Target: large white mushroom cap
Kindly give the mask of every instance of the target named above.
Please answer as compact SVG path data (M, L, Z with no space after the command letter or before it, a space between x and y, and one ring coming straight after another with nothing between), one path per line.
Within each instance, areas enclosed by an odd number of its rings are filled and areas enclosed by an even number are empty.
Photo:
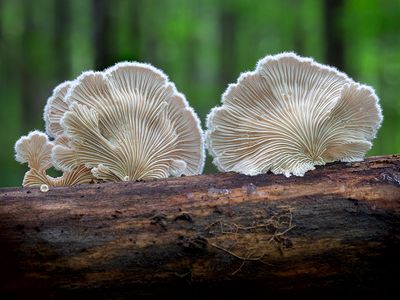
M56 145L53 149L53 159L55 166L64 171L71 171L82 165L90 169L96 178L108 181L135 180L201 174L204 164L204 152L202 131L198 117L182 95L161 71L147 64L125 62L116 65L102 72L85 72L71 85L64 99L68 106L68 110L62 116L60 124L68 141L67 145ZM59 128L49 122L49 128L52 132ZM57 122L57 114L52 118Z
M236 84L230 84L222 98L222 106L214 108L207 117L206 145L214 160L214 164L222 171L233 171L249 175L255 175L269 171L278 174L303 176L306 171L313 170L315 165L323 165L328 162L339 161L345 162L362 160L367 151L371 148L373 140L382 121L382 115L377 96L371 87L357 83L344 74L331 67L319 64L308 58L303 58L293 53L284 53L272 56L268 56L259 61L255 71L241 74Z

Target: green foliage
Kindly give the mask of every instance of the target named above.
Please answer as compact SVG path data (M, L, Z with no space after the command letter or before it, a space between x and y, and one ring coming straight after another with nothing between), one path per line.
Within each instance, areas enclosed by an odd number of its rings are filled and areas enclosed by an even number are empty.
M221 95L229 83L234 82L241 72L254 69L257 60L266 55L286 51L294 51L304 56L311 56L323 63L330 63L327 46L326 28L327 24L326 6L329 1L309 0L289 1L208 0L198 1L176 0L113 0L84 1L80 0L0 0L0 129L0 187L21 185L24 168L14 161L13 146L16 140L30 130L43 128L42 110L47 98L59 82L74 78L87 69L101 69L115 62L123 60L135 60L148 62L164 70L186 96L204 123L208 111L219 103ZM384 0L349 0L337 2L339 14L333 22L334 35L343 49L343 65L337 67L347 73L357 81L373 86L381 100L384 116L384 123L369 155L400 153L400 103L397 88L400 76L400 5L398 1ZM212 172L216 170L208 160L206 172Z

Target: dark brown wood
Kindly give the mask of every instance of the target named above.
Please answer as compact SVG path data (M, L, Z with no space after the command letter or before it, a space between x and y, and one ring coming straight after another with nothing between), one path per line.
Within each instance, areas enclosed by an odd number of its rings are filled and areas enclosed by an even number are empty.
M2 295L21 297L38 294L45 297L66 298L150 298L157 295L163 298L182 296L231 295L251 297L255 291L268 295L322 293L330 295L343 291L377 297L399 289L400 263L400 156L394 155L370 158L360 163L334 163L307 173L303 178L269 174L250 177L232 173L205 175L144 182L113 183L54 188L44 194L37 188L13 188L0 190L0 263L1 269L0 288Z

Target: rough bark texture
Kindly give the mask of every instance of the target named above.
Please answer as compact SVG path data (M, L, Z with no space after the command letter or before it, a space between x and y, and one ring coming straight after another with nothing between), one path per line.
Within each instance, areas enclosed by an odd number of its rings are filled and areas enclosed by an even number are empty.
M35 294L47 298L143 298L156 296L160 298L218 296L252 297L256 291L264 293L265 298L272 295L303 295L314 294L336 295L340 292L379 297L398 290L400 259L400 155L370 158L363 162L350 164L334 163L307 173L304 177L286 177L269 174L251 177L230 173L186 177L146 182L85 185L50 189L46 194L36 188L13 188L0 190L0 262L1 270L0 287L2 295L21 297Z

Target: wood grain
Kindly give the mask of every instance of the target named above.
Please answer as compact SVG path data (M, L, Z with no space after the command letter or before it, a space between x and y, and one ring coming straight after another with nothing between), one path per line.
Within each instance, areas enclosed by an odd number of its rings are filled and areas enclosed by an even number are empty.
M307 173L304 177L289 177L268 174L252 177L231 173L205 175L144 182L113 183L54 188L44 194L37 188L12 188L0 190L0 294L23 299L28 295L37 295L43 298L160 298L220 296L248 296L256 291L269 295L307 295L311 293L336 294L340 291L378 297L399 289L400 265L400 156L393 155L370 158L360 163L334 163Z

